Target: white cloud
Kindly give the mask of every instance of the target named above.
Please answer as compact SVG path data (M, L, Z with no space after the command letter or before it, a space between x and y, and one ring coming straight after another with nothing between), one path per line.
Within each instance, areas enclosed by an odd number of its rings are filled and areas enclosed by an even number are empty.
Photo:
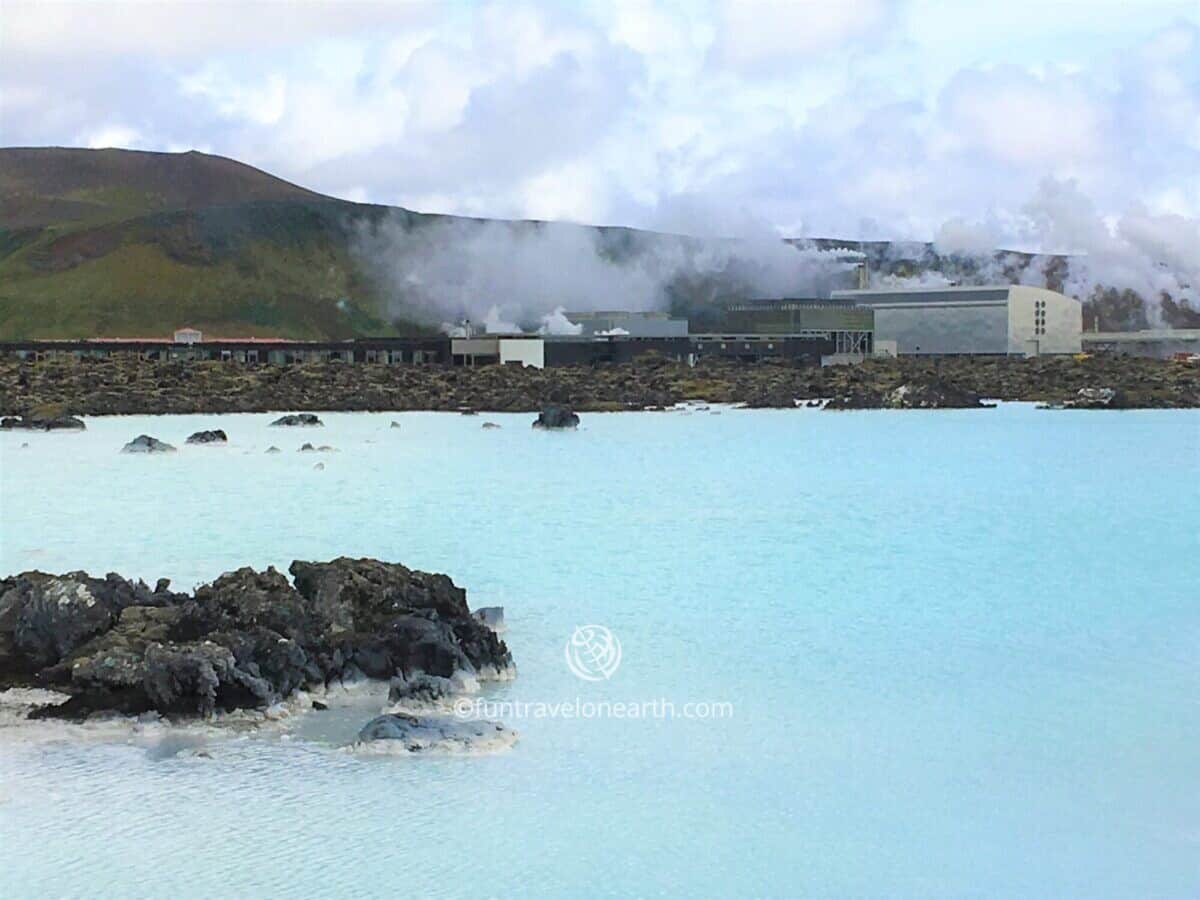
M993 71L963 71L948 85L941 99L946 127L967 149L985 153L1006 164L1043 167L1052 170L1092 160L1106 152L1108 147L1103 99L1095 96L1082 78L1061 75L1039 76L1018 67L1002 67Z
M721 61L732 66L750 68L781 63L793 66L805 55L836 50L849 40L871 35L888 20L889 5L882 0L842 0L836 3L825 0L722 0L718 4L716 54Z
M247 51L261 54L308 41L348 35L369 36L379 30L412 27L441 15L440 3L417 0L321 0L317 2L292 2L285 0L21 0L4 0L3 42L6 52L30 57L63 56L81 61L123 54L169 60L195 61L216 54Z
M32 3L4 0L4 30L0 34L0 105L7 143L113 145L144 148L210 147L317 190L422 209L485 216L570 218L714 233L803 229L809 234L929 239L964 248L992 240L1030 242L1022 205L1046 177L1074 178L1100 221L1122 222L1128 244L1157 233L1165 217L1200 218L1200 15L1193 4L1168 0L1037 3L1016 0L959 5L952 14L934 0L769 3L740 0L587 0L581 4L501 0L472 5L395 2Z
M111 148L125 148L138 145L142 139L140 133L135 129L122 125L109 125L77 135L76 144L94 149Z
M286 79L279 73L270 74L258 84L247 84L242 80L233 78L227 70L217 65L210 64L182 79L180 87L184 95L201 97L208 100L226 118L248 121L258 125L273 125L282 119L286 106Z

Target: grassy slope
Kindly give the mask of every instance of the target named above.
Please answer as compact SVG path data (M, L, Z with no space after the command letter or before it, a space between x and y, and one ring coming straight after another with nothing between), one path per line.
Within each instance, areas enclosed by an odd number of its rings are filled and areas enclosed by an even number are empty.
M349 237L355 221L380 215L380 210L325 198L229 160L197 154L145 154L122 151L0 150L0 339L108 336L162 336L187 323L214 335L335 338L413 330L411 323L387 323L379 314L384 300L349 253Z

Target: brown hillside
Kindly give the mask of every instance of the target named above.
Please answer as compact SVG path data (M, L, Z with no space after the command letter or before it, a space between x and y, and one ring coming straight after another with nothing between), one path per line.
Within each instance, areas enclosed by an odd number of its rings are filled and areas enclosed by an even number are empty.
M67 148L0 148L0 223L11 229L77 222L97 223L153 212L268 201L322 200L327 198L245 164L226 158L197 152L165 153L111 149L94 150Z

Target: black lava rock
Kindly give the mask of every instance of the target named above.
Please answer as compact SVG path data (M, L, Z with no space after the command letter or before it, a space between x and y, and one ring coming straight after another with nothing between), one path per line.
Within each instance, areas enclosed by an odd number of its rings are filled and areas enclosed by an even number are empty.
M307 413L293 414L283 416L271 423L272 426L283 426L287 427L306 426L322 426L323 424L319 418L315 414Z
M192 434L186 440L186 444L201 444L226 443L228 439L226 433L220 429L204 430Z
M550 429L569 429L576 428L580 421L579 416L568 406L557 404L549 404L542 407L538 417L533 423L533 428Z
M207 715L219 710L268 706L303 688L315 688L358 673L383 680L425 674L449 679L463 672L482 679L505 677L512 665L511 654L495 632L470 614L464 592L447 577L376 560L339 558L325 563L296 561L290 568L295 583L271 567L262 573L246 567L227 573L190 595L171 593L162 579L154 590L111 573L102 580L80 572L57 575L29 571L0 581L0 687L48 687L70 695L62 705L40 709L36 715L80 718L103 710L134 714L150 710L173 715Z
M174 452L176 448L172 445L159 440L151 436L142 434L128 443L123 447L122 452L129 453L149 453Z

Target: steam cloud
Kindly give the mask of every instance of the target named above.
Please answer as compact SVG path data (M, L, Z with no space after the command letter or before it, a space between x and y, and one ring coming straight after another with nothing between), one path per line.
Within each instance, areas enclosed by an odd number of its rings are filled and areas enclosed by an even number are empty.
M722 301L750 298L827 297L832 289L852 286L856 252L823 250L806 241L785 242L767 228L743 227L743 237L687 236L568 224L443 218L422 221L399 210L358 231L352 247L378 277L391 300L391 315L452 326L465 318L493 333L535 329L552 335L578 332L564 314L565 310L675 310L700 323ZM870 248L871 280L877 286L937 286L952 283L1022 283L1059 289L1081 300L1093 299L1101 289L1130 290L1142 298L1150 323L1163 325L1160 303L1164 297L1200 310L1200 221L1177 215L1155 215L1137 206L1115 220L1106 220L1074 182L1047 178L1016 217L977 220L954 218L940 227L933 244L896 242ZM1007 244L1040 248L1032 254L994 249Z
M1101 290L1131 291L1142 298L1149 320L1161 326L1161 301L1166 298L1200 309L1200 221L1179 215L1155 215L1136 205L1111 222L1101 215L1075 182L1044 178L1032 199L1022 208L1023 219L1007 229L995 218L983 221L950 220L939 229L934 245L939 254L973 261L974 281L1010 282L1016 268L1020 282L1047 287L1048 271L1056 254L1064 257L1064 272L1059 273L1062 291L1081 300L1091 299ZM1028 266L1015 266L1015 254L998 253L993 250L1008 240L1042 249Z
M352 247L382 281L392 300L392 315L418 315L429 321L451 324L467 319L496 332L538 327L549 333L569 333L574 326L563 316L564 310L664 310L680 300L696 305L747 297L791 297L826 296L835 287L847 285L854 262L845 252L832 252L765 237L733 239L688 237L566 224L449 219L413 225L399 212L359 232Z

